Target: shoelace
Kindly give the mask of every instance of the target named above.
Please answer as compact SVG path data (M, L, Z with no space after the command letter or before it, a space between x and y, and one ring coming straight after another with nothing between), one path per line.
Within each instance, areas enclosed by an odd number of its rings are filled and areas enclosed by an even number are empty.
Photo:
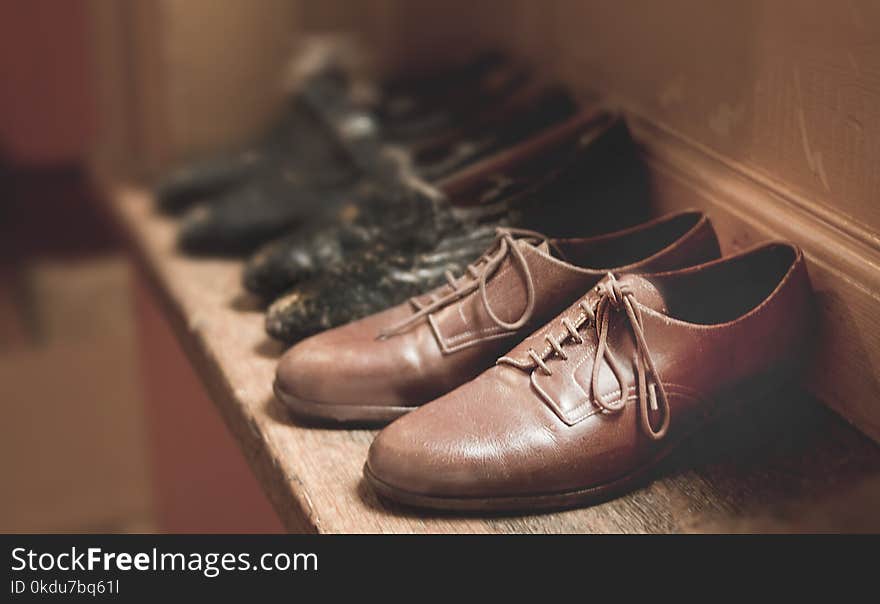
M490 319L501 328L507 330L516 330L525 325L532 316L535 306L535 287L528 263L516 241L522 240L538 245L546 243L562 255L557 246L544 235L530 230L498 227L496 231L496 239L491 248L477 260L466 267L465 275L458 279L450 271L446 271L445 276L451 291L445 295L439 296L432 294L430 303L420 308L413 314L404 320L380 332L378 337L382 339L402 333L432 313L461 299L475 290L479 290L483 305ZM496 272L509 253L519 266L525 281L527 300L526 307L519 318L512 322L507 322L500 318L491 306L487 293L487 282ZM418 307L417 299L411 299L412 303Z
M611 313L623 309L635 339L636 345L633 362L636 368L640 424L644 433L654 441L664 438L670 423L670 410L667 395L657 371L644 335L641 310L635 302L635 295L627 284L622 284L609 272L607 278L597 286L598 300L593 307L584 299L578 305L584 314L573 323L568 317L561 320L568 334L560 341L551 334L544 336L550 346L549 354L555 354L565 361L568 357L561 343L570 337L577 345L586 341L577 329L592 325L597 335L597 347L591 371L590 386L595 404L605 413L620 413L624 408L626 400L622 367L610 352L607 345L608 331ZM599 392L599 374L603 358L607 362L621 387L618 400L610 400ZM552 375L552 371L543 357L530 347L527 354L545 374ZM663 417L660 427L655 429L650 420L649 410L660 411Z

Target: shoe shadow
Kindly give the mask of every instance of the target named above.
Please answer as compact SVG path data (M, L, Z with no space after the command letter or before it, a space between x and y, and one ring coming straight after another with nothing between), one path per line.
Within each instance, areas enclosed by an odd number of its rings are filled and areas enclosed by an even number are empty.
M390 500L379 497L377 493L370 487L365 478L361 476L354 489L354 494L364 505L369 510L387 516L392 516L400 518L415 519L426 519L452 516L454 514L423 510L398 504Z
M265 338L253 347L253 352L263 358L274 359L278 359L288 347L288 345L282 342L269 338Z
M234 310L240 312L261 312L265 310L268 304L261 298L247 291L238 291L235 295L229 302L229 307Z
M340 423L329 420L321 420L302 417L298 416L273 395L263 403L263 408L267 416L274 421L286 425L309 429L333 431L378 430L385 426L388 422L350 422Z
M839 485L855 481L880 472L880 448L811 396L796 388L780 392L773 398L744 401L686 441L655 470L654 479L662 480L694 475L702 479L715 493L714 497L737 507L756 505L773 505L797 498L817 499L834 493Z
M354 494L363 504L370 511L381 515L413 520L433 520L433 519L478 517L483 518L499 518L523 515L519 514L484 512L468 512L446 511L427 509L404 505L379 496L370 486L362 475L354 488Z

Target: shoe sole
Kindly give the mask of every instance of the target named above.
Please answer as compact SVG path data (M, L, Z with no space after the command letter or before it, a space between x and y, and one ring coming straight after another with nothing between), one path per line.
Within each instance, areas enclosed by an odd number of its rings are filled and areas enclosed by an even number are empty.
M340 425L356 424L365 425L384 425L417 408L417 406L348 405L323 403L305 400L293 396L283 390L276 381L272 386L276 397L291 413L300 418L316 422Z
M582 489L548 494L495 497L450 497L425 495L402 490L387 483L375 476L365 463L363 470L364 478L373 490L382 498L416 508L439 511L468 512L539 512L591 506L615 498L650 482L652 472L661 463L679 446L680 442L669 447L656 457L649 464L630 474L611 482Z

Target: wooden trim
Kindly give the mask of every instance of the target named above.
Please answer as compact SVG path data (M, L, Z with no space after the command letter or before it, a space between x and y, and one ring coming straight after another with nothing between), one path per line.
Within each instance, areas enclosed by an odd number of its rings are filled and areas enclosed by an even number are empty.
M765 239L783 239L793 241L805 250L821 313L815 360L806 377L806 384L809 390L875 440L880 440L880 278L880 238L855 222L791 191L782 184L715 153L709 149L631 111L627 111L634 136L641 146L652 176L657 212L663 212L688 207L699 207L709 212L715 223L725 252L734 251Z
M89 11L93 62L97 76L95 81L98 112L98 141L93 152L92 161L111 167L118 173L139 175L153 172L173 155L167 116L167 62L163 51L164 34L161 8L158 3L120 3L109 0L90 0Z

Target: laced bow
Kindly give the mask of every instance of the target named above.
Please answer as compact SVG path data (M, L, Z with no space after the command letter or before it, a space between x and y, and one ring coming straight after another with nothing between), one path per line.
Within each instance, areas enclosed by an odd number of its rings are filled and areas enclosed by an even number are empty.
M443 295L431 294L431 301L404 320L380 332L378 337L382 339L402 333L429 315L463 298L475 290L479 290L482 303L490 319L501 328L507 330L516 330L524 326L531 318L535 309L536 295L534 281L527 261L517 242L521 240L538 245L546 243L562 255L557 246L544 235L530 230L498 227L496 231L496 239L492 246L477 260L466 267L465 274L457 279L451 271L446 271L445 275L450 291ZM499 317L492 307L487 295L487 284L509 254L518 265L525 281L527 299L526 306L519 318L512 322L508 322ZM419 306L415 299L411 299L412 304Z
M622 367L610 352L607 343L610 319L613 312L624 310L636 344L633 362L636 369L640 424L644 433L654 441L664 438L670 423L670 410L667 395L652 358L644 333L640 306L634 303L635 297L629 285L621 283L609 272L607 278L595 288L600 297L594 306L583 300L578 305L584 313L575 324L565 317L561 322L568 332L562 341L570 338L579 344L585 342L584 338L578 331L579 327L594 326L597 337L597 346L591 371L590 386L595 404L605 413L619 413L624 409L626 398L624 391L624 377ZM620 386L621 395L615 400L611 400L599 392L599 374L603 358L607 362ZM556 354L564 360L568 358L561 341L548 333L545 337L550 346L549 355ZM552 371L543 357L530 348L527 354L545 374L552 375ZM650 421L649 410L662 413L662 420L659 428L654 428Z

